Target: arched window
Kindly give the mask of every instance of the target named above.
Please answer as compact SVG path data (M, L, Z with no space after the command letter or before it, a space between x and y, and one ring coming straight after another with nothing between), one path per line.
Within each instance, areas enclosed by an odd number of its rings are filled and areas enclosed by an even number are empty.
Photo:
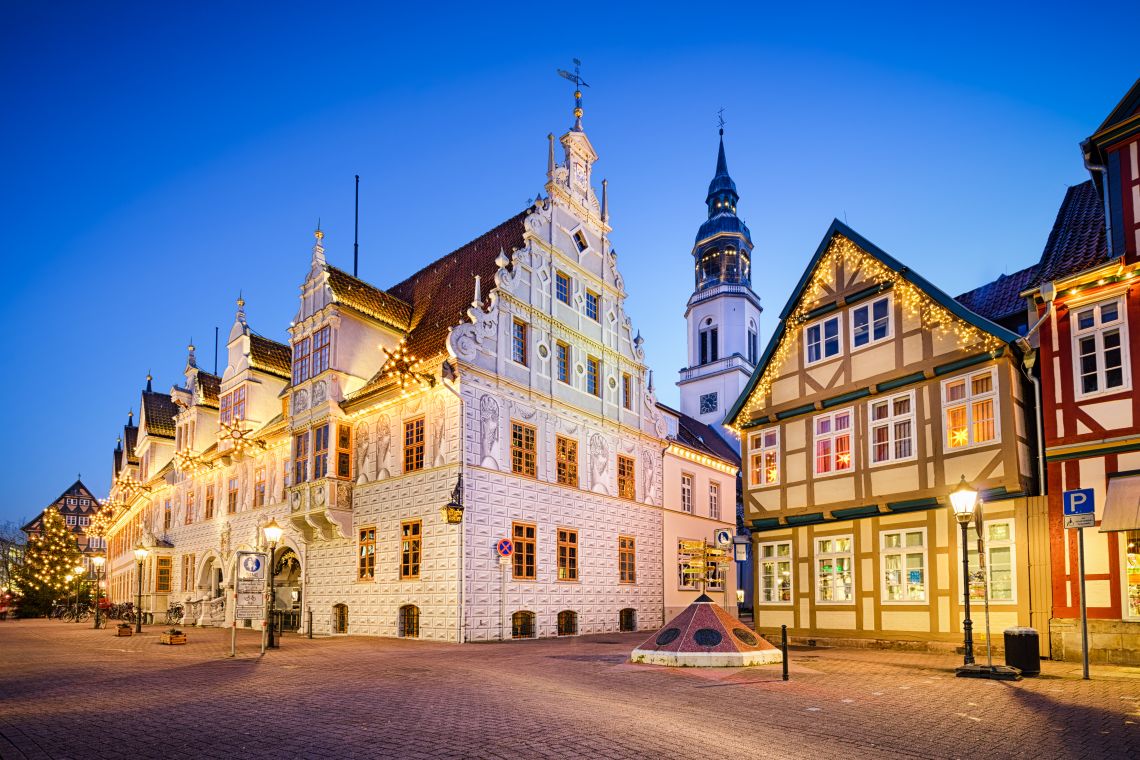
M530 611L515 611L512 616L512 638L535 638L535 613Z
M620 611L619 616L619 630L625 632L637 630L636 621L636 610L633 608L625 608Z
M348 629L348 607L344 604L338 604L333 607L333 633L346 634Z
M718 327L714 325L711 316L703 321L699 330L699 349L698 364L702 365L717 361L719 357L719 350Z
M565 610L558 613L557 620L557 632L559 636L574 635L578 633L577 616L577 612L570 610Z
M748 342L747 349L747 357L749 363L755 365L758 360L758 330L755 320L750 319L748 324L747 337Z
M420 634L420 611L417 606L408 604L401 607L399 611L399 636L407 638L418 638Z

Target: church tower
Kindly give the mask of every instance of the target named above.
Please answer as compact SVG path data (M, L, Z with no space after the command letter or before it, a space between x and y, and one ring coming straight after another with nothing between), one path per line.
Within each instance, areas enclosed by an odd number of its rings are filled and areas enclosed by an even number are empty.
M699 228L693 248L695 286L686 308L688 367L680 371L681 411L707 424L718 425L744 388L758 360L760 301L751 288L751 259L753 246L748 228L737 215L738 192L727 168L722 127L716 169L706 197L707 219Z

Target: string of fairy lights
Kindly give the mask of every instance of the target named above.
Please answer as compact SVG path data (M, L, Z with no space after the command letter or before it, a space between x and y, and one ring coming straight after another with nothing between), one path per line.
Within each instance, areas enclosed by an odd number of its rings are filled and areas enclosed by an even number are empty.
M416 356L410 353L407 347L406 335L395 348L391 350L386 347L380 347L388 357L381 370L385 378L395 383L400 391L402 397L407 397L409 392L431 388L435 382L434 376L428 373L415 370L415 365L418 360Z
M1004 345L1000 339L958 318L919 287L907 280L903 274L887 266L842 235L836 235L815 269L795 308L786 321L786 328L743 408L728 427L739 436L745 427L739 421L748 421L754 414L765 406L773 384L787 359L799 343L802 324L808 321L813 306L835 289L837 268L841 263L845 272L859 271L863 279L878 282L891 288L895 299L909 318L920 320L922 327L944 338L952 338L961 349L978 348L985 351L994 351Z

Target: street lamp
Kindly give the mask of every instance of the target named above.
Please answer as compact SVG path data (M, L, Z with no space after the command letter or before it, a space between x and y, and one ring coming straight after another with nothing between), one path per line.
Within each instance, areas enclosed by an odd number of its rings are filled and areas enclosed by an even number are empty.
M972 623L970 616L970 602L967 524L973 519L978 499L978 492L970 487L963 475L958 486L950 494L950 500L954 515L961 528L962 544L962 562L964 609L965 614L963 623L964 639L964 666L969 666L975 663L973 650Z
M150 551L140 541L134 549L134 553L137 563L137 592L136 615L136 633L142 633L142 579L144 562Z
M101 593L102 569L105 562L105 557L101 555L94 555L92 561L96 570L96 578L95 587L96 593L95 600L94 629L100 628L100 609Z
M262 528L265 539L270 545L269 559L267 570L268 593L267 598L268 613L266 618L268 623L267 646L272 649L277 647L274 637L274 629L272 617L274 606L275 583L274 572L275 551L277 544L281 539L285 530L273 519Z
M70 598L71 594L70 589L70 583L73 577L72 573L67 573L64 577L66 593L67 593L66 605L65 610L71 606L71 602ZM61 615L61 619L65 619L65 617Z
M79 622L80 601L81 583L85 570L84 565L77 565L74 569L74 576L76 580L76 592L75 615L75 622Z
M462 466L449 502L440 508L440 513L447 525L461 526L464 514L463 495L463 475ZM463 617L464 604L463 593L464 563L464 530L459 528L459 553L457 591L457 626L456 639L457 643L463 643L464 638ZM460 396L460 414L462 419L462 400Z

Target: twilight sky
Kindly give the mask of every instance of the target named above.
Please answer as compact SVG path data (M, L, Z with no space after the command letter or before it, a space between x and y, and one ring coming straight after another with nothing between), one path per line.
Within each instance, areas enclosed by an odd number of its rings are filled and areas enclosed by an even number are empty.
M742 195L739 210L755 237L754 287L765 306L762 341L832 218L836 216L949 292L957 293L1032 262L1039 254L1066 186L1086 180L1078 149L1140 73L1132 53L1066 4L936 6L876 10L860 4L667 4L512 4L502 13L480 3L383 4L107 3L8 3L0 11L0 167L0 208L9 281L0 309L7 330L0 387L12 425L0 444L6 474L0 521L29 519L81 474L99 497L109 490L112 446L151 369L159 390L181 381L188 340L196 340L201 365L210 369L214 326L225 338L241 288L252 328L281 341L295 310L318 216L331 262L351 270L354 173L361 174L361 277L384 288L517 212L544 184L546 133L562 134L571 122L571 86L554 73L579 56L587 83L585 128L601 157L594 177L609 179L613 239L630 295L626 308L643 335L662 401L677 404L676 371L684 364L684 304L693 286L690 250L716 159L715 111L724 106L729 167ZM1098 7L1099 18L1135 19L1120 2L1121 12Z

